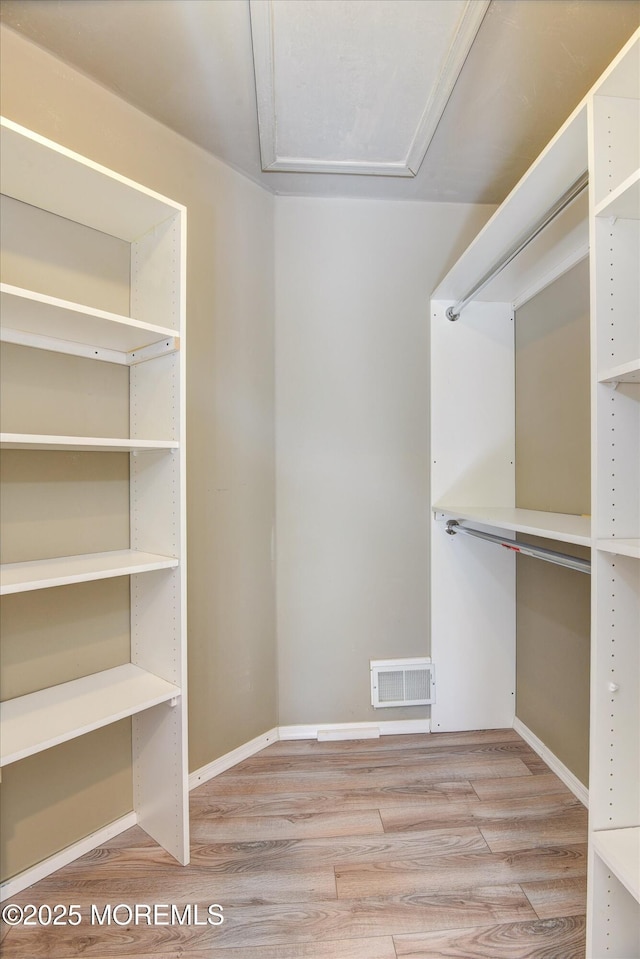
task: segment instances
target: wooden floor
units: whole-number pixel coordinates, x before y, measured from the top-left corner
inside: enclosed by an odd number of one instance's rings
[[[192,792],[192,862],[183,869],[136,827],[15,897],[17,904],[81,904],[84,921],[75,927],[10,928],[3,941],[3,959],[147,957],[151,959],[428,959],[584,959],[587,811],[514,731],[492,731],[388,737],[361,742],[278,742]],[[125,925],[90,925],[90,905],[122,904],[167,904],[198,904],[197,925],[126,924],[126,909],[116,913]],[[217,926],[206,922],[208,904],[221,904],[225,921]]]

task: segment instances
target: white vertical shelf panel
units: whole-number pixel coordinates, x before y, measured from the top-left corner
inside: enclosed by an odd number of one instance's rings
[[[640,284],[637,277],[640,258],[640,35],[638,30],[594,89],[589,110],[591,220],[592,408],[592,508],[596,548],[592,568],[592,645],[590,799],[590,844],[587,915],[587,955],[592,959],[640,958],[640,677],[640,388],[638,381],[640,346]]]
[[[431,709],[431,727],[434,732],[475,729],[512,727],[515,714],[515,554],[474,538],[447,535],[444,523],[433,521],[431,529],[432,599],[432,658],[437,671],[437,698]]]
[[[597,491],[598,499],[596,512],[597,532],[600,538],[636,538],[640,536],[640,387],[636,384],[622,383],[615,390],[605,385],[597,384],[595,391],[597,446]]]
[[[460,506],[507,507],[514,505],[514,337],[512,312],[509,303],[470,303],[458,321],[451,323],[444,314],[449,302],[433,301],[431,312],[432,344],[431,398],[432,444],[431,485],[433,501],[443,508]],[[472,538],[448,536],[442,522],[433,521],[431,544],[432,608],[432,656],[438,675],[437,701],[432,707],[432,728],[439,731],[512,726],[514,716],[515,666],[515,556]]]
[[[186,713],[182,696],[177,705],[160,707],[135,715],[133,725],[134,803],[140,826],[183,865],[188,864],[190,856],[189,844],[188,783],[186,760]]]
[[[135,437],[167,435],[172,439],[177,440],[180,434],[180,395],[181,365],[179,352],[158,357],[149,362],[138,364],[130,369],[130,436]]]
[[[594,96],[594,121],[598,128],[598,135],[594,141],[594,185],[595,215],[600,214],[609,198],[615,199],[620,196],[619,189],[637,171],[640,151],[640,107],[637,100],[627,97],[601,95]],[[621,215],[612,210],[611,215]]]
[[[593,225],[593,246],[595,253],[593,274],[595,310],[599,319],[596,329],[595,345],[598,375],[601,379],[605,370],[635,362],[640,355],[640,284],[638,280],[638,264],[640,260],[640,220],[605,218],[598,217]]]
[[[189,863],[189,820],[188,787],[186,613],[186,488],[185,484],[186,382],[185,330],[186,318],[186,209],[132,244],[131,267],[131,310],[144,321],[161,323],[179,332],[181,349],[130,369],[130,436],[141,436],[160,428],[180,441],[180,448],[169,457],[134,457],[130,468],[131,545],[162,544],[161,550],[180,558],[180,565],[169,573],[148,577],[131,577],[131,661],[179,685],[184,693],[176,707],[155,710],[137,715],[133,723],[133,764],[134,802],[140,825],[181,863]],[[166,638],[162,645],[156,641],[160,633]]]
[[[594,580],[594,647],[592,693],[593,722],[592,743],[595,766],[590,785],[591,822],[594,829],[615,829],[640,825],[640,563],[637,559],[597,551],[592,569]]]
[[[640,906],[628,890],[609,867],[596,853],[592,844],[590,855],[588,918],[586,959],[637,959],[640,955]]]
[[[450,504],[456,506],[513,507],[515,494],[514,381],[514,324],[510,305],[503,303],[473,303],[467,307],[458,321],[450,322],[444,314],[449,302],[432,301],[431,435],[432,439],[431,489],[432,501],[444,509]]]

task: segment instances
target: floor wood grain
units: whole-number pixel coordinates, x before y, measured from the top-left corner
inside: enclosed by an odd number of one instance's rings
[[[189,867],[180,867],[137,826],[13,898],[17,904],[78,903],[84,920],[77,926],[4,929],[3,959],[340,959],[583,959],[585,945],[586,815],[582,806],[512,729],[481,732],[400,736],[354,742],[277,742],[192,792],[192,855]],[[126,907],[153,903],[198,908],[181,923],[126,922]],[[108,924],[91,923],[91,910],[121,904],[125,922]],[[214,926],[205,920],[210,902],[223,906],[224,923]]]
[[[472,888],[479,884],[508,884],[513,882],[543,880],[555,878],[574,878],[585,873],[587,856],[586,843],[559,847],[531,848],[509,853],[475,852],[458,854],[455,858],[447,856],[427,860],[421,856],[414,859],[372,864],[347,869],[343,868],[336,869],[338,898],[356,898],[367,896],[431,893],[436,890],[450,890]]]
[[[552,919],[558,917],[568,917],[580,914],[586,900],[587,885],[586,876],[573,879],[564,879],[521,883],[521,887],[540,919]]]
[[[478,801],[462,801],[454,802],[430,801],[423,806],[403,807],[381,810],[381,816],[385,831],[401,831],[422,830],[445,824],[453,828],[472,822],[483,830],[498,830],[504,824],[513,826],[522,824],[524,828],[529,824],[532,828],[542,829],[545,823],[552,823],[568,814],[586,827],[586,811],[580,802],[571,793],[563,793]],[[569,841],[582,841],[578,838]]]
[[[585,927],[584,916],[548,921],[521,922],[467,930],[459,929],[436,933],[393,937],[398,959],[583,959],[585,951]]]

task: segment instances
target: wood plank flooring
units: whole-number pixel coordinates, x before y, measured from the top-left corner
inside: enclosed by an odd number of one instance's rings
[[[83,921],[76,926],[12,927],[1,942],[3,959],[179,959],[462,959],[584,959],[585,947],[586,850],[587,816],[584,807],[512,730],[388,737],[357,742],[278,742],[191,792],[192,862],[181,868],[137,826],[13,898],[17,904],[79,904]],[[174,924],[169,923],[170,910],[159,912],[159,924],[128,921],[127,904],[175,904]],[[123,903],[110,925],[91,922],[91,904],[100,912]],[[207,905],[223,906],[224,923],[208,924]],[[198,905],[198,912],[184,913],[186,904]]]

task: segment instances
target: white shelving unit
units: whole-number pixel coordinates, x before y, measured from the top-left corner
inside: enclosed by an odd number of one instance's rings
[[[593,563],[591,782],[590,787],[590,850],[588,955],[595,957],[640,957],[640,360],[640,284],[637,271],[640,260],[640,39],[636,39],[597,84],[590,102],[591,203],[595,212],[591,220],[592,353]]]
[[[130,315],[123,315],[5,283],[1,284],[2,341],[35,350],[45,350],[128,367],[130,420],[129,436],[75,436],[44,433],[2,433],[2,450],[130,454],[129,474],[130,526],[129,548],[54,558],[31,557],[29,561],[6,564],[0,569],[0,591],[4,594],[47,589],[114,577],[130,577],[131,627],[130,662],[18,697],[1,704],[3,766],[127,717],[132,716],[134,805],[139,824],[184,865],[189,861],[186,701],[185,400],[184,324],[185,320],[186,208],[7,120],[2,120],[0,168],[4,195],[130,244]],[[43,460],[33,459],[35,471]]]
[[[515,555],[480,539],[447,535],[445,519],[457,519],[482,531],[532,535],[592,549],[592,649],[588,959],[639,959],[640,943],[640,413],[640,36],[637,32],[434,292],[431,307],[432,354],[431,403],[433,524],[431,542],[432,657],[438,668],[439,696],[432,709],[432,729],[445,730],[513,725],[515,701]],[[514,310],[587,255],[590,259],[592,347],[592,518],[515,509]],[[469,295],[588,169],[590,190],[572,203],[492,280],[484,284],[453,323],[445,311]]]

